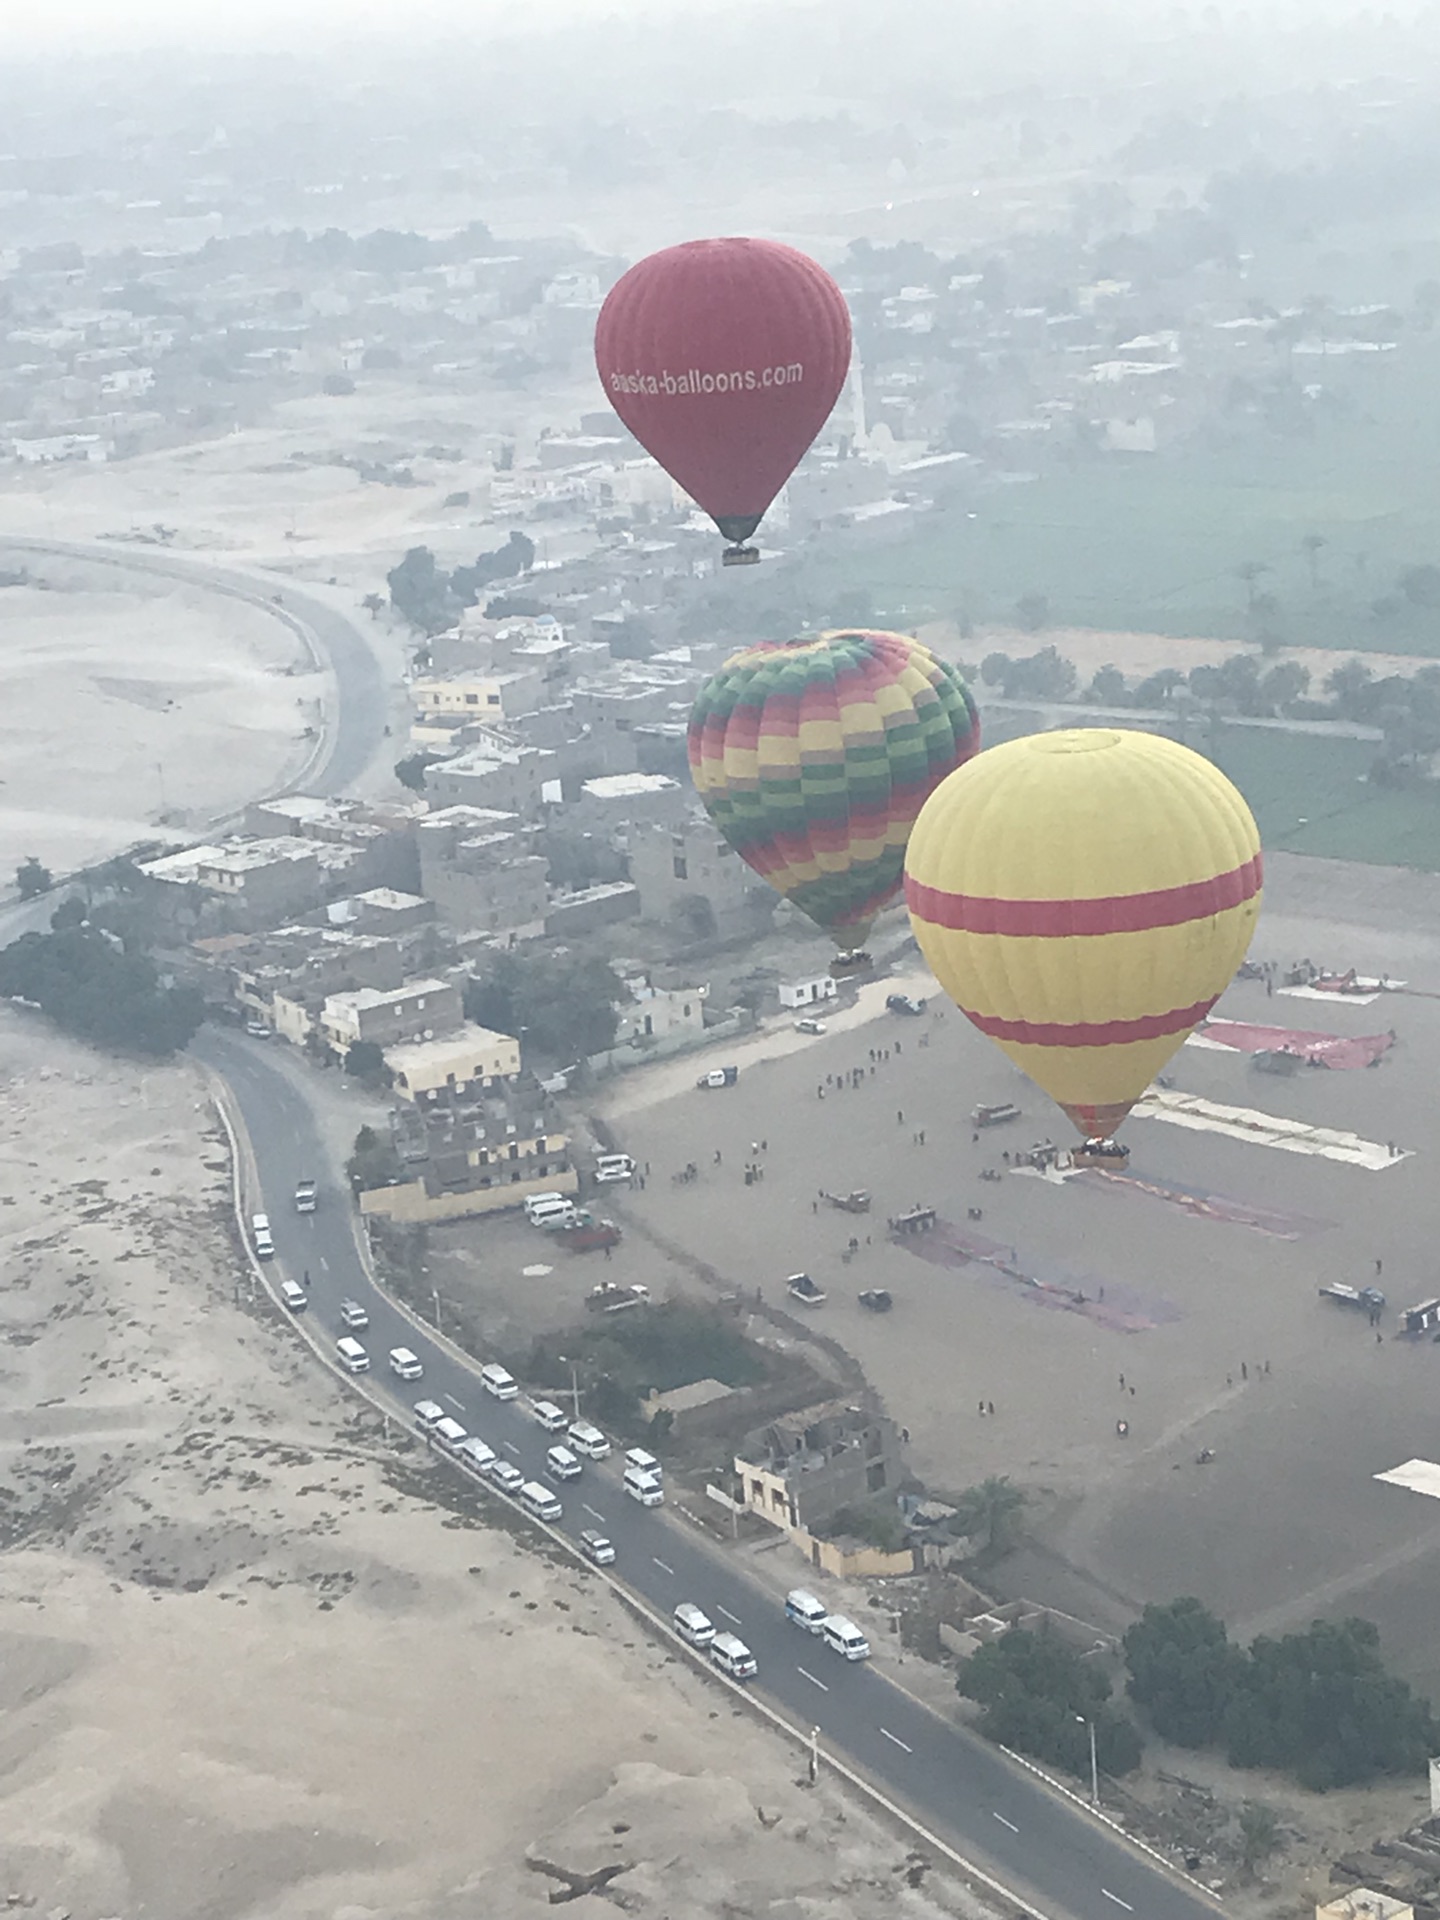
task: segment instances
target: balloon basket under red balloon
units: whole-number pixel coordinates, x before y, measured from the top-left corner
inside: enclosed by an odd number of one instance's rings
[[[739,545],[725,548],[722,555],[722,563],[723,567],[750,566],[759,564],[761,555],[758,549],[750,546]]]
[[[1130,1151],[1128,1146],[1110,1139],[1088,1139],[1072,1150],[1072,1160],[1099,1164],[1122,1165],[1128,1161]]]
[[[853,950],[838,954],[831,961],[829,971],[834,979],[869,972],[873,967],[873,957],[867,950]]]

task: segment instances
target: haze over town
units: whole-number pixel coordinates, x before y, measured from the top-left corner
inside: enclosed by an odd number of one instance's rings
[[[60,0],[8,24],[0,61],[0,1048],[0,1888],[17,1908],[87,1920],[596,1912],[1081,1919],[1375,1914],[1397,1920],[1440,1906],[1440,1688],[1432,1197],[1440,979],[1440,14],[1421,4],[740,5],[539,0],[530,6]],[[1061,729],[1188,750],[1234,783],[1265,847],[1265,899],[1244,966],[1104,1147],[1086,1139],[936,984],[895,884],[868,937],[783,895],[801,862],[733,832],[691,759],[691,707],[724,715],[725,662],[759,641],[948,689],[948,768]],[[659,248],[737,234],[801,250],[830,275],[854,336],[834,405],[742,553],[619,417],[596,370],[596,320],[617,282]],[[1098,858],[1143,822],[1049,817],[1029,837]]]

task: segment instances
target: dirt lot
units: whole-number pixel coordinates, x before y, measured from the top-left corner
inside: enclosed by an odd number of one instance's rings
[[[639,1916],[671,1913],[681,1883],[687,1914],[734,1912],[971,1913],[933,1879],[906,1891],[906,1851],[837,1799],[795,1785],[796,1760],[635,1627],[600,1582],[487,1524],[308,1358],[288,1326],[251,1302],[228,1236],[224,1152],[197,1073],[186,1066],[141,1072],[73,1050],[7,1010],[0,1014],[0,1395],[0,1707],[0,1887],[22,1906],[87,1919],[144,1913],[158,1920],[300,1920],[300,1916],[538,1914],[559,1882],[526,1859],[582,1873],[623,1862],[614,1892]],[[613,1912],[585,1898],[576,1913]]]
[[[1370,1282],[1378,1258],[1393,1309],[1433,1292],[1433,1085],[1440,1052],[1440,1004],[1426,993],[1389,996],[1373,1007],[1267,998],[1262,985],[1237,983],[1220,1010],[1241,1018],[1360,1034],[1395,1028],[1400,1042],[1376,1071],[1263,1076],[1242,1056],[1185,1049],[1172,1069],[1180,1089],[1417,1150],[1376,1173],[1137,1118],[1130,1126],[1132,1180],[1056,1184],[1005,1174],[1002,1151],[1062,1133],[1062,1120],[954,1011],[916,1021],[885,1014],[799,1045],[787,1026],[748,1045],[735,1089],[697,1092],[693,1061],[627,1077],[608,1104],[621,1143],[655,1169],[645,1191],[615,1204],[713,1267],[730,1283],[782,1299],[785,1274],[806,1268],[831,1294],[815,1319],[860,1361],[894,1417],[910,1429],[915,1470],[941,1491],[1007,1472],[1031,1490],[1037,1544],[1003,1574],[1007,1583],[1091,1620],[1120,1625],[1143,1600],[1197,1592],[1244,1633],[1355,1611],[1376,1619],[1395,1665],[1440,1698],[1432,1599],[1440,1561],[1440,1508],[1373,1481],[1373,1474],[1435,1449],[1433,1409],[1440,1349],[1386,1337],[1316,1297],[1319,1281]],[[1420,930],[1423,897],[1385,933],[1389,876],[1280,861],[1256,952],[1404,968],[1417,988],[1440,988],[1440,942]],[[1025,1272],[1087,1296],[1083,1305],[1028,1290],[978,1263],[938,1265],[886,1240],[884,1219],[920,1200],[1016,1257]],[[970,1104],[1016,1098],[1022,1123],[972,1142]],[[859,1219],[826,1209],[818,1190],[872,1190],[874,1213]],[[639,1232],[605,1269],[614,1280],[644,1276]],[[890,1316],[864,1314],[856,1292],[882,1284],[896,1295]],[[858,1064],[866,1078],[854,1092],[824,1083]],[[670,1174],[690,1159],[701,1169],[694,1185],[673,1186]],[[758,1157],[766,1179],[747,1188],[742,1168]],[[841,1258],[852,1232],[862,1242],[851,1263]]]

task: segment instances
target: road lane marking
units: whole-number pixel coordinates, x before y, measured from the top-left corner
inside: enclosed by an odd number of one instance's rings
[[[883,1736],[899,1747],[908,1754],[913,1753],[913,1749],[903,1741],[882,1726],[880,1730]]]
[[[722,1614],[725,1618],[738,1627],[741,1623],[738,1617],[727,1609],[721,1606],[717,1606],[717,1611]]]
[[[598,1522],[605,1525],[605,1516],[586,1503],[583,1503],[583,1510]]]
[[[319,1264],[324,1272],[328,1272],[330,1270],[328,1261],[322,1256],[319,1260]]]
[[[1018,1826],[1011,1822],[1004,1816],[992,1810],[992,1817],[1012,1832],[1018,1834],[1019,1830]]]
[[[655,1556],[651,1556],[654,1564],[671,1577],[675,1577],[673,1568]]]
[[[517,1443],[506,1439],[502,1444],[506,1450],[518,1457],[520,1453],[520,1449]]]
[[[1102,1893],[1115,1904],[1128,1912],[1134,1912],[1133,1906],[1102,1886]]]
[[[827,1685],[803,1668],[797,1667],[797,1671],[805,1678],[822,1691],[830,1691]]]
[[[465,1409],[462,1403],[452,1395],[445,1393],[441,1396],[445,1401],[459,1412],[464,1413]]]

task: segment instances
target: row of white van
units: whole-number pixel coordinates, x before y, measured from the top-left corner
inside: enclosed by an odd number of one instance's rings
[[[675,1609],[671,1620],[677,1634],[694,1648],[707,1650],[712,1661],[729,1676],[736,1679],[751,1679],[758,1673],[758,1663],[749,1649],[736,1635],[718,1631],[703,1610],[693,1602],[681,1602]],[[870,1657],[871,1648],[861,1629],[844,1615],[831,1614],[817,1597],[805,1590],[794,1590],[786,1597],[785,1616],[846,1660],[857,1661]]]
[[[370,1358],[364,1346],[352,1336],[345,1336],[336,1341],[336,1351],[346,1370],[353,1374],[370,1371]],[[391,1372],[404,1381],[412,1381],[423,1377],[423,1365],[416,1354],[408,1348],[398,1347],[389,1351],[388,1361]]]
[[[787,1619],[807,1633],[820,1638],[826,1646],[848,1660],[857,1661],[870,1657],[871,1650],[868,1640],[862,1630],[846,1616],[833,1613],[809,1590],[796,1589],[786,1596],[785,1611]]]

